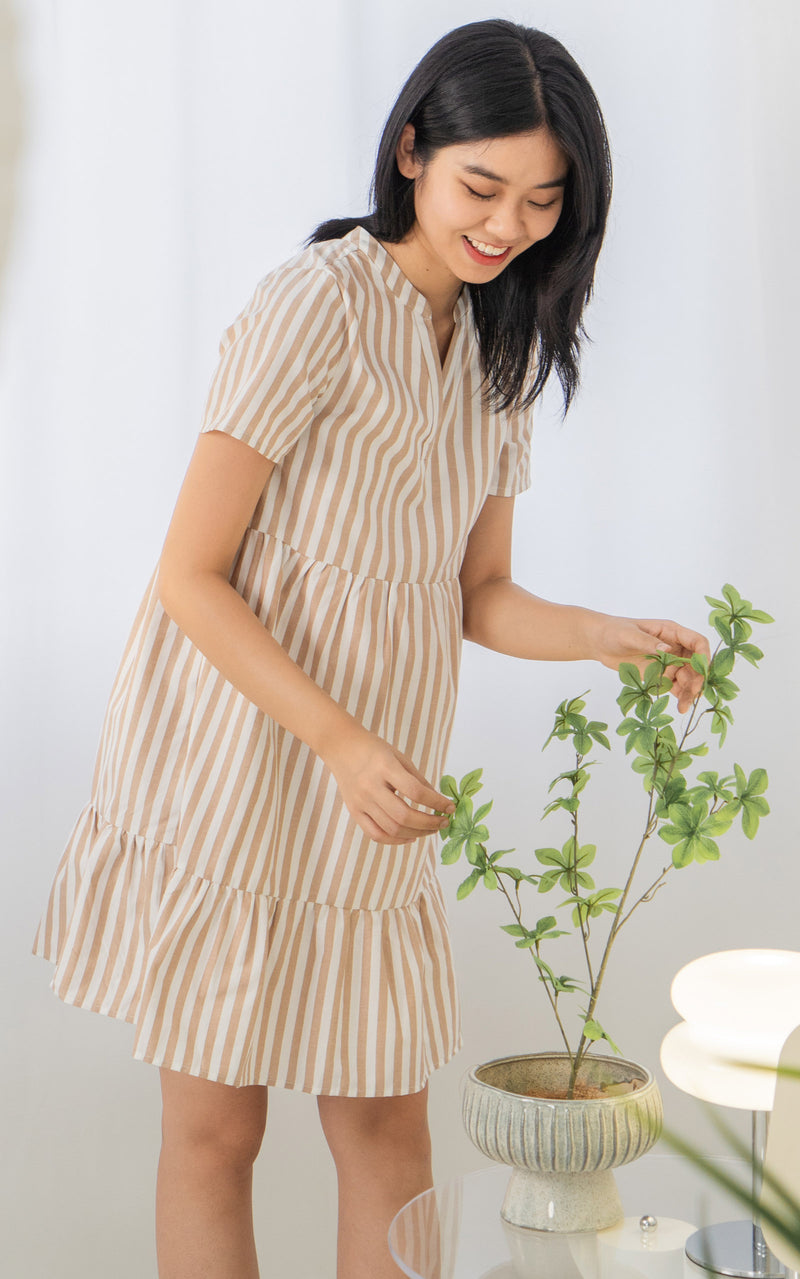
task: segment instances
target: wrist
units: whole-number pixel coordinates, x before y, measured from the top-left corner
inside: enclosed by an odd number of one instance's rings
[[[331,770],[335,772],[336,762],[353,749],[357,738],[367,731],[356,719],[331,699],[325,713],[316,719],[313,733],[307,739],[309,746]]]
[[[576,654],[579,659],[603,661],[605,653],[605,645],[604,640],[609,619],[609,615],[582,607],[577,607],[575,611],[578,615],[575,626]]]

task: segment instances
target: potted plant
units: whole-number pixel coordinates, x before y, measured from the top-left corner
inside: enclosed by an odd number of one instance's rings
[[[508,1222],[552,1230],[599,1229],[621,1219],[622,1211],[610,1169],[643,1154],[659,1136],[662,1106],[654,1078],[645,1068],[624,1060],[601,1017],[600,998],[616,940],[638,909],[653,900],[677,870],[719,859],[719,840],[739,818],[746,836],[752,839],[769,807],[764,797],[768,776],[762,767],[747,773],[737,762],[728,776],[707,769],[690,776],[710,747],[697,737],[704,726],[723,744],[733,720],[730,704],[740,691],[730,677],[740,659],[756,667],[763,654],[751,641],[753,625],[773,621],[727,584],[719,597],[707,597],[718,642],[710,660],[700,654],[682,660],[669,653],[654,653],[643,671],[631,663],[619,667],[621,723],[615,729],[644,785],[644,817],[627,874],[621,887],[595,883],[596,844],[585,842],[581,806],[596,761],[588,757],[595,748],[610,750],[606,723],[587,718],[585,694],[561,702],[546,743],[571,743],[574,759],[551,783],[543,818],[557,816],[568,823],[567,839],[559,846],[538,847],[527,869],[507,863],[514,849],[488,850],[490,800],[475,809],[473,800],[482,787],[482,769],[473,770],[460,780],[445,775],[440,787],[457,805],[443,834],[442,863],[452,866],[464,855],[471,868],[456,894],[462,900],[480,886],[504,898],[511,920],[502,926],[518,949],[529,954],[563,1046],[557,1052],[502,1059],[477,1066],[466,1075],[463,1116],[471,1137],[486,1154],[516,1167],[502,1213]],[[687,661],[703,678],[702,690],[679,725],[669,709],[667,668]],[[559,972],[551,955],[558,939],[570,935],[577,944],[579,976]],[[534,897],[557,893],[558,901],[535,920],[529,912]],[[599,1055],[591,1050],[604,1043],[614,1055]],[[671,849],[665,864],[652,854]],[[572,1001],[571,1020],[563,1006]]]

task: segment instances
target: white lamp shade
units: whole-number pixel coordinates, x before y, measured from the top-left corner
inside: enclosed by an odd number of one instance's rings
[[[700,1099],[716,1104],[749,1110],[772,1110],[774,1099],[776,1075],[770,1072],[753,1070],[729,1064],[730,1059],[709,1048],[695,1033],[696,1027],[682,1021],[670,1030],[662,1042],[660,1056],[662,1068],[669,1079],[681,1090]]]
[[[669,1032],[662,1044],[661,1063],[669,1079],[684,1091],[710,1102],[746,1109],[769,1110],[773,1105],[776,1075],[735,1065],[741,1061],[776,1067],[783,1042],[800,1021],[800,952],[750,949],[721,952],[696,959],[679,971],[671,987],[672,1002],[685,1021]]]

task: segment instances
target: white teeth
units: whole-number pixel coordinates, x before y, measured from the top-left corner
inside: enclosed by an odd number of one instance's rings
[[[507,251],[504,247],[500,249],[473,239],[467,236],[470,243],[480,252],[487,256],[501,256]]]

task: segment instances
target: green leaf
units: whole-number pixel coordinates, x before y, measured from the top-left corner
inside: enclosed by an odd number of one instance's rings
[[[444,865],[450,865],[456,863],[459,859],[463,845],[463,838],[448,841],[441,850],[441,860]]]
[[[742,809],[742,829],[747,838],[753,839],[757,833],[760,817],[767,814],[770,810],[767,801],[762,798],[758,797],[743,802]]]
[[[482,877],[483,872],[479,869],[475,869],[471,873],[458,887],[457,892],[457,900],[463,900],[472,892]]]
[[[766,770],[762,768],[757,768],[751,772],[747,787],[747,792],[748,797],[762,794],[767,789],[768,783],[768,776]]]
[[[493,864],[503,857],[511,854],[517,850],[513,849],[501,849],[503,850],[498,850],[491,854],[489,861]],[[506,873],[510,873],[509,868],[503,868]]]
[[[474,866],[483,866],[486,860],[485,850],[480,843],[467,837],[464,844],[466,859]]]
[[[726,645],[730,646],[734,643],[730,623],[724,615],[711,613],[709,620]]]
[[[557,870],[547,872],[539,879],[538,889],[539,893],[550,892],[558,882],[561,877],[561,872]]]
[[[702,830],[704,835],[714,836],[724,834],[731,826],[735,816],[734,813],[723,807],[710,815],[703,824]]]
[[[516,938],[518,937],[529,936],[528,931],[522,925],[515,923],[516,924],[501,925],[501,929],[509,935]]]
[[[737,647],[737,652],[751,664],[756,667],[764,655],[762,650],[756,646],[748,643],[743,643]]]
[[[535,857],[542,865],[556,865],[562,868],[565,864],[562,853],[558,850],[554,848],[535,849]]]
[[[642,686],[638,668],[633,663],[621,663],[619,667],[619,676],[623,684],[630,686],[640,691]]]
[[[450,775],[445,775],[441,778],[440,785],[441,792],[445,794],[455,801],[457,801],[459,797],[458,787],[454,777]]]
[[[496,873],[492,867],[488,866],[485,871],[484,878],[485,887],[493,891],[498,889],[498,881]]]
[[[493,805],[493,800],[490,800],[478,809],[474,816],[474,821],[477,823],[481,821],[491,810]]]
[[[728,676],[735,665],[735,654],[733,648],[727,647],[720,650],[714,658],[711,665],[711,669],[716,676]]]
[[[508,876],[517,883],[522,882],[527,882],[533,884],[538,884],[538,877],[533,877],[522,872],[519,868],[511,867],[499,867],[497,873]]]
[[[591,1041],[595,1042],[601,1040],[605,1040],[609,1045],[615,1054],[620,1055],[621,1051],[601,1025],[594,1019],[586,1019],[584,1023],[583,1032],[586,1037]]]
[[[693,853],[689,847],[690,841],[685,838],[681,843],[677,844],[672,853],[672,862],[675,868],[684,868],[693,862]]]
[[[553,916],[547,916],[539,919],[536,925],[535,931],[537,935],[545,934],[555,927],[556,923],[556,918]]]
[[[610,751],[610,744],[605,732],[608,728],[607,724],[595,721],[591,721],[587,726],[587,731],[597,743]]]
[[[483,770],[479,768],[469,773],[462,778],[461,783],[461,793],[466,796],[470,796],[476,793],[482,788],[482,784],[481,780]]]
[[[691,658],[689,664],[694,671],[703,675],[707,674],[709,670],[709,659],[704,653],[694,653]]]
[[[556,994],[580,992],[584,994],[588,993],[585,988],[578,980],[566,975],[561,975],[553,979],[553,987]]]
[[[774,623],[774,618],[763,610],[751,609],[748,615],[750,619],[762,624],[769,624]]]

